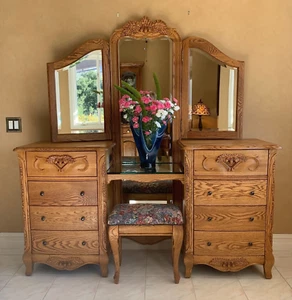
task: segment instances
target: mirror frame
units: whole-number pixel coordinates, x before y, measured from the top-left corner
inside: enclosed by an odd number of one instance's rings
[[[233,59],[222,52],[211,43],[202,38],[192,36],[183,40],[183,44],[182,51],[183,55],[182,78],[182,97],[181,101],[182,119],[182,126],[181,139],[239,139],[242,137],[243,121],[243,109],[244,87],[243,89],[244,81],[244,62]],[[190,79],[189,64],[190,50],[191,48],[199,49],[219,61],[229,66],[238,68],[237,83],[236,112],[236,122],[235,131],[190,131],[191,122],[189,122],[189,85]]]
[[[172,95],[179,100],[179,105],[181,106],[180,100],[181,76],[181,53],[182,41],[177,31],[173,28],[168,27],[164,21],[158,20],[151,21],[148,17],[144,16],[140,21],[129,21],[122,27],[114,31],[110,38],[111,73],[111,81],[112,85],[120,85],[120,71],[119,48],[119,42],[123,37],[127,37],[135,39],[153,39],[161,37],[167,37],[172,40],[172,91]],[[121,124],[121,119],[119,109],[119,93],[117,89],[112,88],[112,119],[114,142],[116,143],[115,152],[115,160],[119,166],[120,165],[121,155],[121,134],[120,130]],[[172,129],[172,140],[173,160],[179,159],[177,142],[180,138],[180,113],[178,113],[175,120],[173,120]]]
[[[85,141],[106,140],[111,140],[111,134],[110,121],[111,113],[110,90],[110,78],[109,55],[109,45],[107,41],[100,39],[94,39],[86,42],[79,47],[69,55],[63,59],[55,62],[48,63],[47,66],[48,81],[49,103],[50,116],[51,134],[51,138],[53,142]],[[55,76],[55,71],[71,64],[77,61],[85,55],[94,50],[102,50],[103,83],[104,115],[104,132],[100,133],[65,134],[58,134],[57,113],[56,97]]]

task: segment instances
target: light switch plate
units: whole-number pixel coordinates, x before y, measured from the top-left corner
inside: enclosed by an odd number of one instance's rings
[[[19,117],[6,117],[6,132],[22,132],[22,125],[21,118]]]

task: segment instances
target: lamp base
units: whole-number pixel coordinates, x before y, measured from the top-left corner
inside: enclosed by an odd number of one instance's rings
[[[199,122],[198,127],[201,132],[203,128],[202,123],[202,117],[203,116],[199,115]]]

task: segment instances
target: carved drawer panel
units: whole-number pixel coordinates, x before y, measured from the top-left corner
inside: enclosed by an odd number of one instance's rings
[[[99,254],[98,231],[77,231],[73,232],[69,231],[38,231],[32,230],[32,253],[39,254]]]
[[[97,219],[98,213],[97,206],[93,207],[50,207],[30,206],[31,229],[44,230],[98,230],[98,225]]]
[[[27,152],[27,168],[28,176],[47,176],[51,177],[58,176],[96,176],[97,172],[96,167],[96,152]]]
[[[237,180],[231,181],[225,180],[194,180],[194,205],[266,205],[266,198],[267,180],[253,180],[241,181]]]
[[[264,255],[264,250],[265,232],[214,232],[198,231],[194,231],[194,255],[204,255],[219,256],[223,255],[228,256],[234,256],[241,255],[245,256],[252,255]]]
[[[71,182],[52,182],[28,181],[29,201],[29,205],[60,206],[74,206],[93,205],[97,205],[97,181]]]
[[[265,230],[265,216],[266,206],[239,206],[235,207],[227,206],[195,206],[194,211],[194,226],[195,230],[223,231],[228,231],[232,230],[239,231],[256,231]]]
[[[225,151],[217,150],[199,150],[194,152],[194,175],[211,175],[230,176],[267,175],[267,170],[268,150],[223,150]]]

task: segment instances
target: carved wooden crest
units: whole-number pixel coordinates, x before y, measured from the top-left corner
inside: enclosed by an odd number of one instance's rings
[[[55,256],[57,257],[51,256],[47,259],[46,263],[52,266],[57,269],[62,270],[72,270],[85,264],[85,262],[79,257],[69,257],[63,258],[65,257],[61,257]]]
[[[133,35],[138,37],[149,36],[149,34],[153,36],[166,35],[168,35],[168,27],[164,21],[160,20],[151,21],[148,17],[144,16],[140,21],[130,21],[125,24],[122,29],[121,36],[133,36]]]

